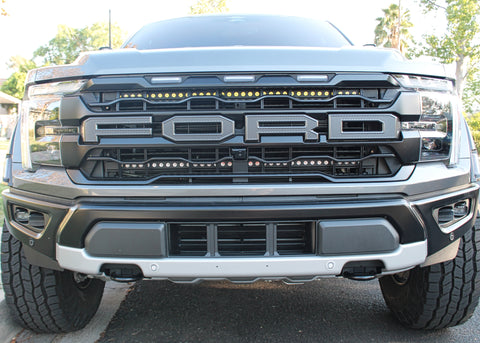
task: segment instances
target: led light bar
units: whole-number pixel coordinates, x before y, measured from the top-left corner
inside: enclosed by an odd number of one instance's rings
[[[159,161],[146,163],[142,162],[134,163],[123,163],[121,167],[128,169],[157,168],[185,168],[192,167],[197,168],[226,167],[233,167],[233,161],[226,161],[216,162],[204,161],[195,163],[183,161],[172,160],[170,161]],[[326,159],[301,159],[288,162],[248,160],[248,167],[259,167],[264,166],[275,167],[286,166],[290,165],[296,167],[330,166],[356,166],[360,162],[354,161],[333,161]]]
[[[208,161],[193,163],[184,161],[173,160],[169,161],[160,161],[145,163],[137,162],[139,163],[123,163],[120,167],[130,170],[151,169],[178,170],[189,168],[201,169],[204,168],[231,168],[233,165],[233,161],[210,162]],[[254,168],[267,167],[271,168],[280,167],[286,167],[290,166],[296,168],[330,167],[331,166],[345,168],[358,166],[359,162],[355,161],[333,161],[326,159],[300,159],[288,162],[272,161],[266,161],[250,160],[247,162],[249,168]]]
[[[226,99],[244,99],[248,100],[257,99],[267,96],[285,96],[300,99],[328,99],[337,96],[360,96],[362,92],[358,89],[346,89],[338,90],[313,88],[281,89],[258,89],[252,88],[248,89],[237,89],[233,88],[229,89],[214,90],[210,89],[186,90],[171,90],[161,91],[135,92],[135,91],[119,93],[119,99],[147,99],[153,101],[165,101],[180,100],[189,98],[208,97],[214,97]]]

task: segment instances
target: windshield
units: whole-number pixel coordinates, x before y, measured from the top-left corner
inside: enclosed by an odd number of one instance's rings
[[[353,45],[346,37],[330,23],[306,18],[257,15],[224,15],[220,16],[196,16],[173,19],[150,24],[144,27],[124,44],[124,48],[134,48],[142,50],[149,49],[184,48],[191,47],[259,46],[331,47],[332,48]]]

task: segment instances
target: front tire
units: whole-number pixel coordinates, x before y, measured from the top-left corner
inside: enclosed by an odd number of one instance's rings
[[[461,240],[456,259],[422,268],[418,267],[406,272],[380,278],[379,282],[386,304],[400,322],[407,327],[419,329],[440,329],[461,324],[467,321],[472,315],[478,303],[480,294],[480,275],[478,274],[480,265],[480,227],[476,225],[467,232]]]
[[[22,326],[35,332],[44,333],[53,333],[70,332],[83,328],[89,322],[96,312],[102,298],[105,282],[100,280],[87,278],[69,271],[56,271],[32,265],[26,260],[21,243],[9,233],[4,224],[2,236],[2,253],[1,257],[2,279],[6,302],[13,318]]]

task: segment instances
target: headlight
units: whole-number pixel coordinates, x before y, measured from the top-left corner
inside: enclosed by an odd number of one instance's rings
[[[60,103],[62,96],[75,93],[81,89],[87,81],[85,80],[59,82],[30,86],[28,89],[28,100],[23,101],[21,105],[21,134],[22,160],[23,168],[29,170],[33,170],[34,165],[38,164],[55,165],[61,165],[60,142],[62,136],[66,134],[78,134],[78,128],[62,126],[59,116],[60,112]]]
[[[402,122],[402,131],[418,131],[422,140],[421,153],[419,157],[419,161],[425,161],[448,160],[450,164],[456,164],[458,155],[457,150],[459,146],[459,127],[460,113],[457,98],[454,94],[452,81],[448,80],[404,75],[394,75],[402,86],[419,92],[421,97],[421,112],[418,121]]]

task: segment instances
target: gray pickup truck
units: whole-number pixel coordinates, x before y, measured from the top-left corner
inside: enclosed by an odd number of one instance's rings
[[[325,277],[342,277],[358,280],[378,278],[386,303],[402,324],[415,328],[438,329],[466,322],[477,305],[480,291],[479,264],[480,232],[475,226],[479,174],[476,150],[454,91],[454,83],[441,65],[409,62],[394,50],[355,46],[330,23],[287,16],[223,15],[179,18],[147,25],[126,42],[121,50],[84,53],[72,65],[43,67],[29,72],[20,118],[7,159],[4,180],[11,186],[3,194],[6,219],[2,239],[2,279],[11,315],[25,327],[38,332],[66,332],[84,327],[94,315],[100,302],[106,278],[126,282],[144,279],[190,282],[225,279],[235,282],[253,282],[257,280],[282,280],[301,283]]]

